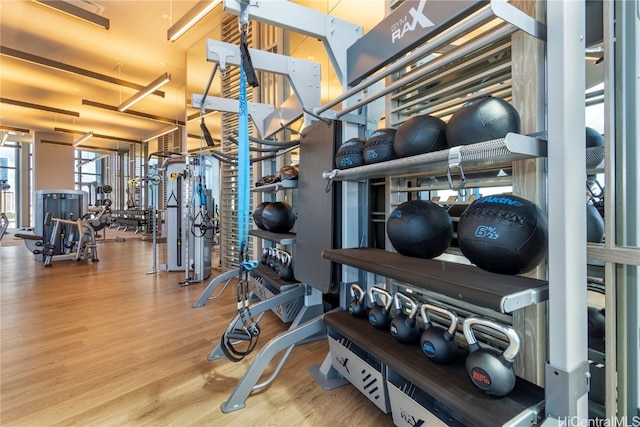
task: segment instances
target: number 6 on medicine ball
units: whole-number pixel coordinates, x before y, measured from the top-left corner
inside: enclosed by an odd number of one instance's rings
[[[340,169],[345,169],[360,166],[364,164],[363,153],[364,146],[366,142],[364,139],[356,138],[351,138],[343,143],[337,151],[335,157],[335,166]]]
[[[473,202],[462,214],[457,227],[459,247],[465,257],[482,269],[500,274],[520,274],[531,270],[543,260],[547,253],[547,217],[542,209],[528,200],[512,195],[497,195],[483,197]]]
[[[374,131],[364,145],[363,152],[362,152],[364,163],[369,164],[377,163],[393,159],[396,157],[393,149],[393,143],[396,132],[396,129],[390,128],[385,128]]]

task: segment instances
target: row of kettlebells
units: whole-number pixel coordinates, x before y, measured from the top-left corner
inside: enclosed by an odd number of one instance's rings
[[[437,363],[450,363],[457,357],[458,345],[455,335],[459,319],[453,311],[436,305],[425,303],[420,306],[415,299],[399,291],[392,295],[387,291],[378,287],[370,287],[368,293],[370,308],[366,308],[364,301],[366,294],[360,285],[352,284],[350,290],[352,299],[348,308],[349,313],[356,317],[368,317],[370,324],[378,329],[389,329],[392,336],[402,343],[408,344],[419,343],[424,354],[431,360]],[[473,384],[480,390],[486,394],[499,397],[504,396],[514,389],[516,378],[513,363],[520,347],[520,339],[514,329],[495,320],[470,315],[462,323],[463,331],[469,350],[465,363],[467,373]],[[480,325],[499,332],[505,336],[509,342],[508,346],[504,351],[488,346],[480,346],[471,328],[476,325]],[[450,324],[447,329],[431,323],[428,312],[438,313],[450,319]],[[423,321],[424,330],[421,330],[416,318],[419,311]],[[403,302],[411,308],[409,314],[405,313]],[[379,304],[376,295],[382,300],[380,296],[384,296],[385,304]],[[395,308],[395,313],[391,314],[392,303]]]
[[[266,265],[275,271],[280,279],[287,281],[291,281],[295,280],[294,275],[292,261],[292,257],[290,253],[284,250],[277,248],[263,248],[263,251],[261,259],[262,264]]]

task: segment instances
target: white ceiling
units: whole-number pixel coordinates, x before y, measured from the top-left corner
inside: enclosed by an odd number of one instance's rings
[[[0,44],[4,52],[0,57],[0,123],[4,129],[13,128],[54,133],[57,141],[70,142],[79,136],[64,130],[80,133],[92,131],[95,135],[86,146],[97,148],[127,149],[129,140],[143,140],[170,126],[165,120],[183,122],[187,112],[185,100],[192,95],[187,92],[187,52],[191,49],[201,49],[204,64],[205,37],[219,21],[223,9],[219,6],[175,43],[167,41],[167,29],[196,4],[197,0],[71,0],[67,1],[111,20],[110,28],[106,30],[60,13],[29,0],[0,0]],[[139,85],[146,86],[164,72],[171,73],[171,82],[161,88],[165,96],[150,95],[129,110],[159,117],[150,119],[97,107],[86,103],[97,103],[115,107],[138,91],[121,84],[111,83],[14,58],[13,50]],[[384,0],[312,0],[297,2],[369,29],[383,18]],[[319,44],[303,39],[298,46],[292,46],[292,55],[302,58],[325,57],[324,52],[317,52]],[[53,112],[14,103],[26,103],[65,111]],[[198,67],[209,71],[201,79],[204,87],[212,66]],[[325,67],[326,59],[319,62]]]

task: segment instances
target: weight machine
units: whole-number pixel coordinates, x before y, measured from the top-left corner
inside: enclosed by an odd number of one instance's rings
[[[165,196],[167,233],[166,257],[167,263],[163,266],[166,271],[185,271],[185,280],[179,284],[183,286],[201,282],[210,276],[212,267],[211,252],[211,246],[218,229],[214,215],[215,209],[215,201],[212,190],[207,188],[203,174],[204,158],[200,157],[171,158],[166,160],[163,164],[167,181],[167,192]]]
[[[0,241],[6,232],[7,228],[8,228],[9,222],[8,218],[5,212],[6,206],[6,193],[10,188],[9,183],[8,185],[8,180],[0,180],[0,192],[2,192],[2,203],[0,206]]]
[[[52,226],[52,230],[48,241],[41,235],[19,233],[14,236],[24,240],[27,249],[36,255],[44,257],[44,267],[50,267],[53,261],[70,260],[87,260],[92,263],[99,261],[97,252],[96,235],[96,230],[104,227],[109,218],[107,206],[98,208],[90,207],[90,213],[76,220],[53,217],[51,211],[46,214],[44,222],[45,226]],[[56,254],[56,249],[60,245],[63,249],[63,253]]]
[[[150,215],[151,225],[150,229],[152,234],[153,254],[152,269],[147,274],[153,274],[157,273],[157,226],[158,204],[158,185],[163,181],[159,174],[159,169],[153,167],[145,177],[129,179],[128,184],[130,189],[143,183],[149,184],[151,189],[151,198]]]

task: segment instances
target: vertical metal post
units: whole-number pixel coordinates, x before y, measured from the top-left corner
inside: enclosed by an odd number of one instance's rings
[[[157,224],[156,220],[157,216],[157,210],[158,186],[149,179],[145,179],[147,183],[151,183],[151,220],[152,244],[153,244],[152,248],[153,252],[152,256],[153,258],[151,271],[146,274],[157,274],[157,233],[156,228]]]
[[[615,190],[616,203],[613,208],[615,216],[615,246],[640,247],[640,229],[638,217],[640,216],[640,198],[637,193],[640,182],[640,175],[637,168],[640,163],[639,130],[640,111],[637,106],[640,95],[640,58],[638,53],[640,32],[640,0],[615,2],[615,118]],[[638,288],[640,269],[637,265],[617,265],[616,275],[617,307],[616,344],[617,353],[617,415],[636,425],[640,414],[640,382],[638,378],[640,367],[639,355],[640,333],[638,307],[640,303],[640,294]],[[612,188],[607,181],[606,188]]]
[[[603,1],[603,30],[604,52],[604,111],[605,165],[605,184],[607,189],[612,190],[607,192],[605,211],[605,236],[615,236],[616,232],[615,207],[616,200],[615,159],[616,121],[615,108],[615,66],[614,1]],[[605,341],[605,353],[606,357],[605,372],[605,410],[607,419],[613,419],[617,412],[617,351],[617,320],[615,315],[605,316],[605,337],[614,337]],[[617,313],[617,301],[618,296],[615,264],[607,262],[605,266],[605,283],[611,285],[606,287],[605,296],[605,309],[607,313]],[[613,248],[616,243],[616,238],[605,238],[605,248]]]
[[[547,1],[548,42],[547,47],[548,69],[548,124],[549,134],[548,151],[549,213],[549,326],[549,361],[546,367],[545,376],[546,411],[549,420],[564,421],[577,418],[583,420],[588,419],[588,394],[587,331],[586,312],[587,302],[586,279],[586,223],[584,189],[586,170],[585,161],[574,161],[585,158],[585,145],[575,141],[581,141],[585,131],[585,117],[584,104],[585,82],[584,56],[585,46],[585,3],[577,1]]]

